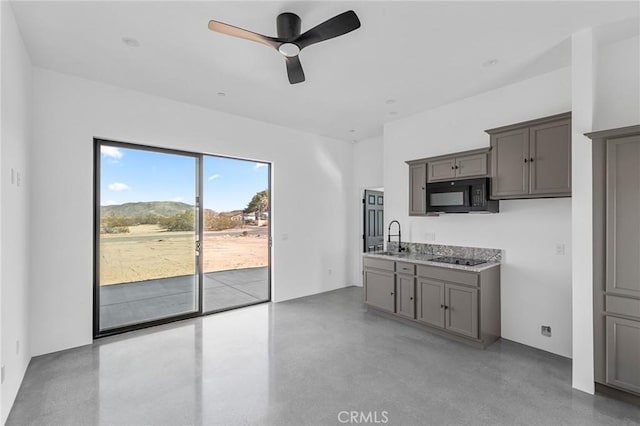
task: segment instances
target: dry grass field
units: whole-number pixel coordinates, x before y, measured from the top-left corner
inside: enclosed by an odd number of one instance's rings
[[[196,272],[195,247],[195,240],[193,232],[166,232],[156,225],[139,225],[130,227],[130,232],[122,234],[102,234],[100,244],[100,285],[106,285],[192,274]],[[208,231],[204,232],[203,253],[204,272],[208,272],[264,266],[268,265],[268,226],[220,231]],[[247,236],[243,235],[243,231],[247,231]]]

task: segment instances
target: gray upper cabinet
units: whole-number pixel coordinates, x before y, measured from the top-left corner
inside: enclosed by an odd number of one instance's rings
[[[464,153],[458,153],[447,156],[435,157],[427,160],[428,169],[427,182],[432,182],[446,180],[486,176],[488,172],[488,160],[487,149],[468,151]]]
[[[491,136],[492,198],[497,199],[554,197],[571,197],[571,112],[485,131]]]
[[[424,215],[426,212],[426,177],[427,163],[419,163],[409,165],[409,215]]]

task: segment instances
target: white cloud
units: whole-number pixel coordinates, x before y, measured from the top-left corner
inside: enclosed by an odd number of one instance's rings
[[[214,174],[210,176],[209,176],[208,180],[211,181],[219,178],[222,176],[219,174]]]
[[[123,157],[123,153],[121,152],[119,148],[114,147],[110,146],[102,145],[101,148],[101,154],[107,157],[117,160],[121,159]]]
[[[108,185],[108,189],[114,191],[120,191],[127,190],[131,189],[127,184],[118,182],[115,182]]]
[[[177,202],[181,202],[183,201],[182,197],[179,196],[174,198],[173,197],[172,201]]]
[[[255,163],[254,168],[254,170],[257,170],[261,168],[267,167],[269,165],[266,163]]]

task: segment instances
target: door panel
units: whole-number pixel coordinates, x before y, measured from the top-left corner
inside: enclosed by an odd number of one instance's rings
[[[606,379],[607,383],[635,392],[640,393],[640,321],[636,321],[608,316],[606,320],[607,324],[606,369]]]
[[[563,120],[563,121],[531,127],[530,132],[530,194],[571,194],[571,120]]]
[[[378,251],[383,250],[383,244],[384,238],[383,234],[384,214],[384,193],[380,191],[364,190],[364,199],[364,252]]]
[[[466,177],[483,176],[487,175],[487,154],[477,154],[479,155],[474,155],[456,158],[456,177]]]
[[[456,162],[454,158],[442,160],[428,163],[428,182],[431,182],[441,180],[445,180],[453,178],[456,176]]]
[[[529,193],[529,128],[491,135],[492,155],[492,197],[525,195]]]
[[[410,166],[409,170],[410,176],[410,186],[409,190],[410,194],[409,204],[409,215],[424,215],[426,212],[426,164],[416,164]]]
[[[478,334],[477,289],[451,284],[445,284],[445,308],[446,327],[447,329],[470,337],[477,338]]]
[[[417,300],[417,320],[427,324],[439,327],[444,328],[445,324],[444,317],[444,307],[445,300],[444,289],[444,283],[424,278],[417,278],[418,295]]]
[[[365,302],[368,304],[383,310],[393,313],[395,312],[395,286],[394,284],[395,278],[393,273],[389,273],[378,271],[369,270],[365,269],[364,273],[365,283]]]
[[[97,207],[96,307],[97,311],[95,333],[99,334],[137,325],[199,312],[199,270],[198,247],[199,241],[198,212],[198,186],[199,156],[116,143],[98,141],[99,156],[97,160],[98,185],[96,189]]]
[[[640,136],[612,140],[607,142],[607,243],[606,256],[607,270],[606,289],[609,293],[640,298],[640,160]]]
[[[396,313],[401,316],[412,319],[415,319],[415,277],[412,275],[407,275],[397,274],[396,279],[397,294],[396,297]]]

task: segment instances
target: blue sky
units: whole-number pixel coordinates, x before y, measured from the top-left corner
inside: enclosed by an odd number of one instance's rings
[[[100,181],[101,205],[118,204],[140,201],[179,201],[194,205],[196,189],[195,184],[196,158],[150,151],[130,149],[103,145],[101,149],[101,177]],[[203,165],[204,175],[203,207],[219,211],[226,211],[244,209],[255,193],[268,188],[268,168],[266,164],[242,160],[205,156]]]

